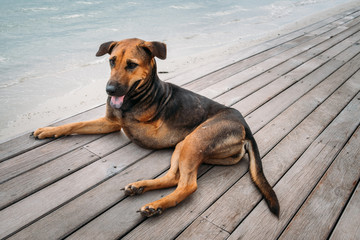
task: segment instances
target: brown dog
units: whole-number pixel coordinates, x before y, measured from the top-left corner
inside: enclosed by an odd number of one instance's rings
[[[242,115],[236,110],[222,105],[209,99],[169,83],[165,83],[158,78],[155,57],[166,59],[166,45],[159,42],[147,42],[137,39],[129,39],[117,42],[107,42],[101,45],[96,56],[101,56],[108,53],[111,70],[111,75],[106,87],[108,94],[106,116],[97,120],[67,124],[62,126],[41,128],[34,131],[34,136],[40,139],[48,137],[56,137],[73,134],[92,134],[113,132],[122,129],[131,140],[142,147],[156,149],[175,147],[171,160],[171,167],[166,175],[158,179],[139,181],[125,186],[125,194],[130,195],[140,194],[150,190],[177,186],[176,190],[167,196],[161,199],[143,206],[140,211],[145,216],[151,216],[162,213],[167,208],[174,207],[197,189],[197,171],[200,163],[231,165],[240,161],[247,151],[249,155],[249,163],[250,174],[253,181],[263,195],[272,213],[279,217],[279,204],[275,193],[267,181],[263,173],[261,160],[256,142],[249,128]]]

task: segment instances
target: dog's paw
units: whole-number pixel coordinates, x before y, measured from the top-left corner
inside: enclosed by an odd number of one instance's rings
[[[34,132],[30,132],[32,133],[28,136],[31,138],[33,138],[37,140],[38,138],[39,137],[35,136]]]
[[[140,212],[142,216],[146,217],[150,217],[158,215],[161,215],[163,212],[162,208],[156,208],[156,209],[150,206],[145,206],[147,205],[143,206],[139,212]]]
[[[125,195],[130,196],[138,195],[143,193],[144,189],[144,187],[135,187],[134,185],[131,184],[127,185],[124,189]]]
[[[63,134],[58,130],[60,130],[59,127],[43,127],[45,128],[40,128],[33,132],[32,136],[36,139],[52,138],[52,137],[56,138],[62,136]]]

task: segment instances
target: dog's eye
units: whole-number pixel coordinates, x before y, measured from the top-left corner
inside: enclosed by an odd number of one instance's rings
[[[131,70],[135,69],[138,65],[137,63],[130,61],[128,61],[127,64],[126,69]]]
[[[114,58],[109,59],[109,63],[111,68],[115,67],[115,65],[116,57],[112,57]]]

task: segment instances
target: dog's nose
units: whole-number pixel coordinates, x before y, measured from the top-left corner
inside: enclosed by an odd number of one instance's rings
[[[116,87],[112,85],[107,85],[106,88],[106,92],[110,95],[114,95],[116,90]]]

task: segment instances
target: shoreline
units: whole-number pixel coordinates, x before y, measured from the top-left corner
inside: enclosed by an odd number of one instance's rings
[[[107,96],[105,90],[105,86],[108,79],[109,73],[108,67],[106,63],[106,57],[98,61],[105,63],[89,66],[95,68],[94,71],[101,71],[103,76],[101,81],[95,81],[85,86],[77,87],[63,96],[49,99],[25,113],[17,115],[16,119],[8,123],[6,128],[0,130],[0,143],[4,142],[21,135],[34,131],[36,128],[46,126],[79,113],[96,107],[105,103]],[[219,69],[240,59],[239,54],[248,48],[297,30],[316,22],[326,18],[345,11],[359,5],[359,1],[352,2],[343,4],[311,15],[272,31],[263,34],[255,39],[251,39],[230,44],[212,49],[202,53],[180,58],[172,57],[166,60],[157,60],[158,71],[163,72],[169,72],[166,74],[159,74],[160,79],[167,81],[171,81],[180,78],[184,73],[194,71],[197,69],[206,68],[207,65],[215,66],[213,70]],[[171,48],[170,44],[167,48]]]

